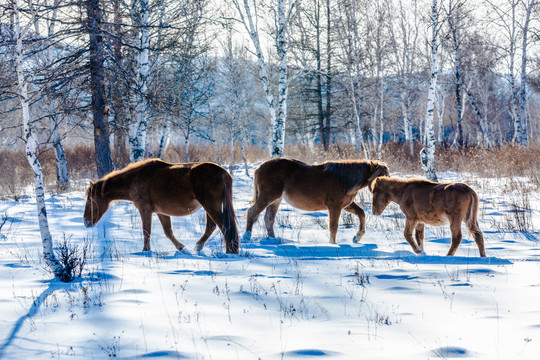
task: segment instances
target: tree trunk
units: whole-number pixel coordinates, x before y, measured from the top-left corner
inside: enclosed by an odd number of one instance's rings
[[[190,133],[189,128],[186,132],[184,139],[184,160],[186,163],[189,162],[189,155],[190,137]]]
[[[314,4],[315,8],[314,21],[315,21],[316,41],[315,57],[316,65],[316,74],[317,88],[316,92],[317,102],[317,113],[318,127],[320,140],[323,145],[324,151],[328,150],[328,139],[327,132],[325,126],[325,115],[323,109],[323,92],[322,69],[321,44],[320,10],[320,4],[318,1]]]
[[[168,114],[165,118],[160,139],[157,157],[162,158],[169,142],[169,117]]]
[[[129,136],[130,150],[130,158],[131,162],[143,160],[146,155],[147,139],[146,141],[148,122],[148,103],[147,98],[149,70],[149,51],[150,45],[149,22],[149,4],[148,0],[139,0],[140,6],[139,22],[140,30],[137,64],[138,68],[136,86],[136,102],[135,109],[136,119],[135,123],[130,126]]]
[[[32,169],[34,177],[34,185],[37,209],[39,227],[42,241],[43,251],[43,256],[47,264],[52,270],[57,277],[62,275],[64,269],[55,256],[53,249],[53,240],[49,228],[45,200],[43,176],[42,168],[37,156],[38,150],[38,142],[32,124],[29,106],[28,93],[28,83],[24,73],[23,54],[24,50],[23,45],[23,31],[20,26],[20,18],[17,0],[14,0],[13,4],[14,14],[14,31],[16,39],[16,48],[15,61],[17,77],[17,90],[22,110],[25,146],[27,160]]]
[[[437,0],[433,0],[432,7],[432,28],[431,51],[431,72],[430,83],[428,92],[426,118],[425,123],[425,141],[424,148],[421,150],[420,155],[422,166],[427,178],[432,181],[437,181],[437,178],[435,170],[435,140],[433,127],[434,113],[435,94],[437,83],[437,77],[438,73],[437,64],[437,52],[438,46],[437,42],[438,30],[438,17]]]
[[[250,5],[248,0],[243,0],[243,6],[240,6],[239,1],[235,0],[234,4],[251,39],[255,49],[255,53],[259,70],[259,77],[265,93],[266,102],[270,117],[271,125],[271,130],[270,153],[271,157],[278,157],[283,155],[285,130],[287,111],[288,80],[287,75],[287,18],[285,8],[285,0],[278,0],[276,39],[276,46],[278,55],[279,63],[278,103],[276,112],[275,99],[271,91],[269,75],[269,69],[264,57],[261,46],[257,26],[252,13]]]
[[[461,89],[462,85],[462,76],[460,66],[460,62],[459,41],[457,35],[458,28],[456,10],[452,4],[452,0],[449,0],[449,9],[448,22],[452,36],[454,51],[454,64],[455,86],[455,96],[457,116],[457,142],[459,147],[463,147],[464,143],[463,124],[462,93]]]
[[[326,6],[327,14],[327,46],[326,50],[327,54],[326,73],[326,100],[325,123],[325,129],[327,149],[331,141],[331,105],[332,99],[331,92],[332,88],[331,59],[331,13],[330,0],[327,0]]]
[[[436,99],[438,107],[437,108],[437,119],[438,123],[437,138],[437,143],[442,146],[446,141],[444,133],[444,126],[443,121],[444,123],[445,100],[446,99],[445,95],[444,90],[441,86],[437,86],[437,90]]]
[[[104,58],[103,51],[104,47],[101,28],[102,24],[101,11],[99,4],[99,0],[87,0],[86,4],[87,10],[87,30],[89,34],[89,59],[90,79],[92,98],[91,106],[93,115],[94,135],[95,154],[98,177],[102,177],[113,170],[112,159],[109,141],[109,127],[106,115],[104,78],[103,67]]]
[[[531,0],[529,4],[526,7],[526,17],[522,32],[522,55],[521,70],[520,93],[520,121],[521,125],[520,142],[526,145],[528,142],[527,123],[526,114],[527,94],[526,96],[527,88],[527,71],[526,73],[527,63],[528,33],[530,20],[533,9],[537,4],[536,0]]]
[[[66,191],[69,187],[69,175],[68,166],[63,146],[62,145],[61,138],[59,130],[59,125],[57,121],[57,116],[54,112],[56,111],[55,101],[52,101],[52,105],[50,109],[51,113],[50,120],[51,138],[53,145],[55,155],[56,163],[57,185],[57,191],[61,192]]]
[[[486,146],[487,147],[491,147],[491,144],[489,138],[489,132],[487,124],[487,122],[484,122],[484,117],[481,112],[477,104],[468,89],[465,89],[465,92],[470,103],[477,116],[479,122],[479,126],[481,131],[481,135],[482,145]]]
[[[234,128],[231,129],[230,148],[230,155],[229,168],[229,172],[231,175],[232,176],[233,175],[234,165]]]
[[[246,176],[250,177],[249,176],[249,171],[248,162],[245,153],[245,139],[246,137],[244,133],[246,131],[242,130],[242,133],[240,137],[241,155],[244,165],[245,172]]]
[[[57,113],[57,102],[55,98],[51,96],[48,100],[50,102],[46,105],[49,118],[49,126],[51,134],[51,141],[54,149],[57,180],[57,191],[61,192],[66,191],[69,187],[69,175],[68,166],[60,134]],[[47,22],[47,36],[50,40],[54,37],[58,11],[58,0],[56,0],[51,18]],[[55,55],[51,48],[47,48],[46,55],[49,66],[53,64],[55,60]],[[41,37],[39,30],[39,24],[36,17],[35,24],[37,37]]]
[[[114,113],[113,131],[114,135],[114,153],[115,151],[114,161],[116,168],[124,168],[129,162],[129,155],[126,143],[126,127],[127,110],[124,102],[126,95],[125,87],[121,80],[120,71],[111,84],[111,100]],[[113,52],[115,61],[118,67],[123,67],[125,60],[122,51],[122,25],[121,0],[114,0],[113,4],[114,22],[112,29],[113,36],[111,36],[111,41],[113,45]]]
[[[288,48],[287,33],[287,24],[285,4],[285,0],[278,0],[278,17],[277,50],[279,61],[278,103],[278,112],[276,122],[272,127],[272,157],[278,157],[283,156],[284,148],[285,133],[287,113],[288,83],[288,77],[287,52]]]

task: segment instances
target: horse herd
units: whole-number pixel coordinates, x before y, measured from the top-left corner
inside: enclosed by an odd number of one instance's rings
[[[300,161],[286,158],[275,158],[266,161],[254,171],[254,200],[247,212],[247,222],[243,240],[248,241],[251,237],[252,228],[260,213],[266,209],[264,218],[268,236],[274,237],[273,225],[282,198],[296,208],[309,211],[327,210],[329,214],[330,243],[335,243],[339,219],[342,209],[359,217],[359,226],[352,242],[358,242],[365,233],[365,211],[353,200],[359,190],[367,186],[373,196],[372,213],[379,216],[390,202],[398,203],[406,218],[404,236],[416,254],[424,252],[424,224],[438,226],[449,222],[451,231],[451,245],[447,255],[454,255],[462,239],[461,223],[465,222],[469,232],[476,242],[481,256],[485,257],[484,239],[477,223],[478,197],[475,191],[464,183],[438,183],[420,179],[392,179],[387,165],[379,161],[361,160],[329,161],[318,165],[310,165]],[[173,164],[157,159],[150,159],[128,165],[125,169],[112,172],[95,182],[91,182],[86,192],[86,204],[84,212],[84,222],[87,227],[94,226],[108,209],[110,202],[114,200],[127,200],[133,202],[141,215],[144,242],[143,251],[150,250],[151,219],[153,212],[157,214],[165,234],[179,251],[185,246],[176,239],[172,229],[171,216],[183,216],[196,212],[201,206],[206,212],[206,227],[204,233],[195,246],[196,251],[200,251],[217,226],[223,234],[227,253],[239,253],[240,243],[233,203],[232,178],[227,171],[220,166],[211,162]]]

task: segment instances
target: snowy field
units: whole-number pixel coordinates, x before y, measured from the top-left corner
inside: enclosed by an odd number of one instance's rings
[[[0,359],[309,359],[422,359],[435,358],[540,359],[540,191],[526,179],[482,179],[467,174],[439,173],[440,181],[466,181],[480,194],[480,226],[485,236],[488,258],[479,258],[475,243],[464,239],[455,257],[444,257],[450,245],[449,228],[426,228],[425,255],[415,256],[402,236],[404,220],[397,207],[391,205],[380,218],[372,216],[369,191],[363,189],[356,200],[367,212],[367,233],[358,245],[351,242],[358,222],[349,215],[342,216],[336,246],[328,243],[327,212],[302,212],[282,203],[275,228],[278,239],[265,238],[262,215],[254,228],[252,242],[242,244],[241,255],[225,255],[220,233],[216,231],[200,254],[192,250],[204,228],[204,212],[173,220],[175,233],[189,250],[177,253],[154,216],[151,253],[142,253],[142,235],[139,214],[130,202],[115,202],[97,227],[87,230],[83,225],[84,192],[75,191],[47,198],[50,226],[57,244],[65,237],[75,244],[89,244],[91,250],[82,278],[67,284],[52,279],[40,257],[41,244],[33,195],[19,201],[0,201],[0,214],[4,220],[0,235]],[[252,181],[239,168],[235,174],[234,195],[241,236],[245,225],[245,212],[252,197]]]

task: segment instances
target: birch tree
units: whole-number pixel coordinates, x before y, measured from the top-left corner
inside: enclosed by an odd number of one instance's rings
[[[463,125],[462,92],[462,86],[463,78],[461,66],[461,44],[460,33],[462,29],[461,25],[463,16],[462,12],[465,2],[464,0],[448,0],[447,15],[447,21],[449,26],[449,30],[452,43],[454,68],[455,101],[457,116],[457,142],[459,147],[463,147],[464,143]]]
[[[338,2],[338,24],[337,28],[342,60],[346,70],[348,87],[347,94],[350,100],[354,119],[354,131],[356,150],[358,151],[362,150],[365,158],[368,158],[367,150],[363,139],[364,137],[362,129],[364,118],[364,109],[363,105],[364,101],[363,86],[365,76],[362,65],[362,55],[364,51],[360,31],[361,21],[360,16],[360,1],[356,0],[347,0]]]
[[[425,138],[424,147],[420,153],[420,157],[423,169],[427,178],[432,181],[437,181],[437,177],[435,169],[435,145],[434,122],[434,110],[438,72],[437,61],[439,25],[438,14],[438,7],[437,0],[432,0],[431,17],[431,37],[429,49],[431,50],[431,65],[430,80],[427,99],[427,104],[425,122]]]
[[[534,9],[538,6],[538,0],[507,0],[503,2],[497,2],[490,0],[486,0],[493,14],[494,24],[501,30],[500,32],[503,42],[498,45],[499,50],[507,62],[507,69],[508,73],[507,77],[510,87],[510,100],[509,105],[511,118],[513,123],[513,131],[512,142],[527,144],[526,104],[527,100],[526,94],[527,72],[527,66],[528,58],[527,53],[529,42],[528,34],[531,20],[533,20]],[[521,57],[520,84],[518,84],[517,75],[518,62],[517,58],[521,50]],[[521,37],[521,49],[518,44]]]
[[[40,39],[41,47],[40,51],[36,51],[34,55],[34,60],[38,66],[42,69],[35,82],[43,86],[44,98],[40,105],[49,119],[50,141],[54,149],[57,180],[57,191],[66,191],[69,187],[69,174],[67,162],[60,132],[60,112],[57,98],[61,94],[55,94],[56,84],[62,82],[56,79],[54,74],[55,64],[58,60],[59,47],[53,45],[57,41],[55,32],[60,0],[53,0],[52,4],[46,1],[41,4],[29,3],[29,10],[33,19],[33,27],[35,39]],[[38,14],[44,10],[41,7],[49,9],[49,15],[43,18]],[[46,36],[42,36],[42,29],[46,29]],[[59,66],[65,64],[61,60]]]
[[[522,33],[521,35],[522,39],[522,57],[521,62],[520,95],[520,109],[519,114],[521,127],[520,138],[520,142],[524,144],[528,144],[527,119],[526,115],[527,101],[527,73],[528,53],[529,39],[528,37],[530,25],[534,15],[535,11],[538,11],[539,5],[539,0],[527,0],[529,1],[522,0],[522,4],[525,14],[525,18],[521,27]],[[538,17],[536,17],[536,22],[538,26]]]
[[[149,21],[150,13],[149,0],[134,0],[132,7],[132,16],[139,31],[139,40],[136,48],[137,58],[135,88],[134,92],[135,114],[136,120],[129,127],[130,161],[132,162],[139,161],[145,158],[147,143],[148,112],[149,108],[148,97],[148,84],[150,72],[149,53],[150,55],[150,25]]]
[[[21,9],[19,4],[19,0],[12,0],[13,10],[15,45],[15,65],[17,76],[17,94],[20,101],[23,125],[26,157],[28,162],[32,169],[34,178],[34,186],[37,209],[39,227],[42,241],[43,251],[43,256],[47,264],[52,270],[55,276],[61,277],[64,272],[63,268],[59,261],[57,260],[53,250],[53,240],[49,229],[45,199],[43,176],[43,171],[37,155],[39,150],[37,136],[31,116],[28,91],[28,87],[31,81],[31,75],[25,73],[25,65],[24,58],[26,49],[23,42],[29,31],[29,27],[33,25],[31,19],[24,27],[21,23]]]
[[[260,39],[259,18],[258,14],[260,7],[255,1],[245,0],[232,0],[234,6],[237,11],[241,22],[248,33],[253,45],[257,59],[257,63],[259,70],[259,76],[265,95],[267,108],[270,116],[271,126],[271,138],[270,153],[271,157],[278,157],[283,155],[287,112],[288,80],[288,66],[287,62],[288,42],[288,28],[297,10],[297,4],[298,0],[277,0],[277,4],[269,6],[271,12],[274,16],[275,43],[278,59],[278,88],[277,105],[271,88],[270,71],[269,64],[265,58]]]
[[[416,69],[416,59],[417,45],[419,34],[418,4],[416,0],[412,1],[409,6],[404,5],[403,0],[398,0],[398,12],[396,20],[392,19],[389,22],[389,27],[396,69],[399,80],[400,90],[401,109],[403,120],[403,132],[405,136],[405,140],[409,145],[409,149],[411,157],[414,155],[414,141],[412,133],[412,123],[414,95],[413,96],[414,80],[413,75]],[[397,29],[394,29],[394,24],[398,24]]]
[[[299,8],[298,16],[292,24],[291,31],[295,36],[291,38],[290,47],[291,58],[296,61],[296,67],[302,69],[305,77],[303,88],[298,89],[303,96],[302,101],[309,103],[298,106],[314,106],[313,110],[309,111],[310,114],[314,112],[315,126],[324,149],[327,150],[330,142],[331,125],[330,121],[331,109],[331,78],[332,65],[331,24],[330,11],[331,5],[329,0],[312,0],[303,2],[303,6]],[[314,79],[315,84],[311,84]]]

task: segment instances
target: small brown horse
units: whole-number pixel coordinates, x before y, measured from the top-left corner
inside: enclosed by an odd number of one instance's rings
[[[319,165],[309,165],[297,160],[281,158],[277,158],[266,161],[256,169],[254,177],[254,204],[248,209],[246,231],[242,240],[248,241],[251,237],[251,233],[253,225],[260,213],[266,208],[265,221],[268,237],[274,237],[273,225],[279,205],[284,197],[293,206],[300,209],[310,211],[329,210],[329,220],[330,242],[335,244],[340,214],[343,209],[356,215],[359,219],[359,228],[353,241],[358,242],[365,232],[365,212],[353,200],[360,189],[368,185],[378,176],[389,176],[389,171],[387,165],[376,161],[360,160],[338,161],[326,162]]]
[[[477,244],[481,257],[485,257],[484,239],[477,222],[477,216],[479,199],[475,191],[465,183],[438,183],[420,179],[405,179],[385,178],[379,177],[371,184],[370,189],[373,195],[372,210],[374,215],[380,215],[391,201],[398,204],[406,217],[404,233],[405,238],[416,254],[424,251],[424,228],[425,224],[437,226],[445,224],[449,222],[452,236],[451,243],[447,256],[454,255],[460,244],[462,239],[461,225],[462,221],[466,223],[468,230]],[[415,233],[416,243],[413,238],[414,229]]]
[[[174,235],[171,224],[171,216],[184,216],[194,213],[202,206],[206,212],[206,230],[196,245],[196,250],[201,250],[217,225],[224,235],[227,253],[239,253],[239,239],[235,215],[232,203],[232,178],[224,168],[212,163],[198,163],[172,164],[156,159],[150,159],[132,164],[121,170],[112,172],[96,182],[91,183],[86,192],[87,201],[84,213],[84,222],[87,227],[94,226],[107,210],[111,201],[116,200],[131,200],[139,212],[142,220],[144,241],[143,251],[150,251],[151,218],[153,213],[157,213],[165,234],[172,242],[178,250],[182,250],[184,245],[178,241]]]

